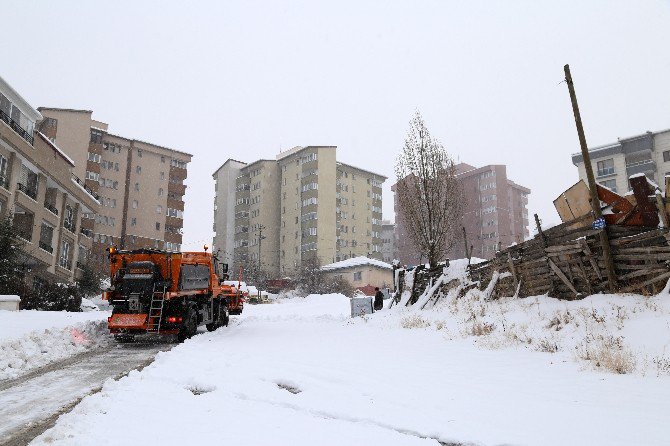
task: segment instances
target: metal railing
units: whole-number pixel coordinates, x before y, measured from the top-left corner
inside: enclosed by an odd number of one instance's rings
[[[35,200],[37,199],[37,189],[35,188],[28,187],[28,186],[22,183],[17,183],[18,187],[18,189],[28,196]]]
[[[53,205],[49,203],[44,203],[44,207],[48,210],[55,215],[59,215],[59,212],[57,208]]]
[[[100,202],[100,195],[91,190],[88,186],[86,186],[84,182],[78,177],[76,175],[72,174],[72,178],[75,182],[81,186],[92,196],[99,202]]]
[[[16,228],[17,235],[23,239],[29,242],[31,242],[32,238],[32,233],[27,230],[24,228]]]
[[[35,144],[34,143],[34,136],[21,127],[21,126],[8,115],[4,111],[0,110],[0,119],[9,125],[14,131],[31,145]]]
[[[74,221],[69,221],[65,220],[63,224],[63,227],[73,233],[75,233],[75,226]]]
[[[46,251],[52,254],[53,252],[53,247],[49,244],[46,243],[42,241],[39,242],[39,247],[45,251]]]

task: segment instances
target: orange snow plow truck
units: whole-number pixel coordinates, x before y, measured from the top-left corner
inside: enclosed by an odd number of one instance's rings
[[[230,314],[238,314],[242,312],[244,299],[237,286],[222,283],[227,279],[227,265],[218,263],[217,257],[207,251],[178,253],[147,249],[127,251],[110,248],[111,284],[104,296],[113,308],[112,316],[108,318],[108,328],[119,341],[132,341],[135,335],[148,333],[177,335],[180,342],[192,336],[200,325],[206,325],[207,330],[212,331],[228,324]]]

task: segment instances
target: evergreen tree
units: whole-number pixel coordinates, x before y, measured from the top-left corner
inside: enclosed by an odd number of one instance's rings
[[[8,295],[19,294],[22,288],[22,279],[18,273],[19,261],[19,250],[22,244],[15,229],[12,225],[9,217],[0,220],[0,258],[0,294]]]

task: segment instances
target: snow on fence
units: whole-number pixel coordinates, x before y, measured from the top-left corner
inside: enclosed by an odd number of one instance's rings
[[[593,228],[592,217],[588,215],[551,228],[538,233],[534,238],[496,253],[495,257],[487,261],[470,265],[467,269],[470,280],[477,283],[480,289],[484,291],[495,278],[491,298],[506,296],[526,297],[545,294],[560,299],[576,299],[603,291],[609,291],[606,269],[600,238],[600,231],[607,231],[613,259],[618,288],[621,293],[632,292],[654,296],[664,288],[670,277],[670,230],[666,228],[657,228],[611,225],[604,228]],[[435,284],[441,272],[424,269],[417,272],[408,305],[417,302],[431,282]]]

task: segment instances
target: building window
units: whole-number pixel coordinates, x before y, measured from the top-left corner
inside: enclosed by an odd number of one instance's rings
[[[102,138],[103,136],[101,131],[93,129],[91,129],[91,137],[90,142],[93,143],[98,144],[102,143]]]
[[[670,151],[664,151],[663,154],[663,158],[664,162],[670,162]]]
[[[158,196],[163,196],[164,190],[161,188],[159,188],[158,192]]]
[[[74,212],[73,208],[66,204],[66,208],[65,212],[63,225],[64,227],[72,232],[74,232],[75,228],[74,217]]]
[[[136,218],[132,217],[134,218],[131,218],[131,226],[134,226],[132,227],[136,226],[137,220],[136,222]]]
[[[139,183],[135,183],[134,187],[135,191],[139,191],[140,190]]]
[[[132,204],[132,208],[135,209],[139,208],[138,207],[138,202],[137,200],[133,200]]]
[[[362,279],[362,272],[360,271],[353,273],[353,280],[356,281],[361,281]]]
[[[64,268],[69,270],[71,267],[70,257],[71,245],[68,240],[63,240],[61,243],[61,251],[59,259],[59,265]]]
[[[138,157],[141,158],[142,158],[143,155],[142,150],[143,149],[138,149],[137,152]]]
[[[159,204],[156,208],[156,213],[161,213],[162,215],[162,206],[160,205]]]
[[[156,230],[160,230],[160,223],[158,222],[155,223]]]
[[[137,165],[139,166],[136,166],[136,172],[137,174],[141,174],[142,169],[141,166]]]
[[[165,172],[160,172],[160,179],[163,180],[165,179]]]
[[[597,175],[598,177],[610,175],[615,173],[614,164],[613,159],[606,159],[608,160],[598,161],[597,164]]]
[[[612,180],[602,181],[600,183],[601,185],[610,189],[614,192],[617,192],[616,181],[615,179],[610,179]]]
[[[101,161],[101,155],[89,152],[88,155],[88,161],[90,161],[96,163],[100,163]]]
[[[165,163],[165,156],[161,156],[161,163]]]

